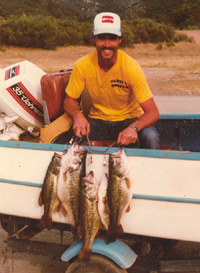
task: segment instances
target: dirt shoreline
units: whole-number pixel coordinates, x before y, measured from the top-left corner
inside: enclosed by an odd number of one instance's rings
[[[133,48],[124,48],[123,50],[137,61],[141,66],[147,79],[147,81],[154,95],[190,95],[199,96],[200,92],[200,69],[199,65],[200,51],[200,30],[192,30],[188,31],[181,31],[181,33],[187,33],[188,36],[194,38],[195,43],[181,42],[169,47],[166,43],[162,43],[162,49],[159,51],[156,44],[135,44]],[[94,47],[78,46],[70,46],[68,47],[59,47],[54,51],[38,49],[34,49],[10,47],[5,47],[5,51],[0,51],[0,57],[1,61],[0,68],[3,69],[20,61],[28,60],[41,68],[47,73],[54,73],[63,70],[72,69],[77,59],[89,53],[94,50]]]

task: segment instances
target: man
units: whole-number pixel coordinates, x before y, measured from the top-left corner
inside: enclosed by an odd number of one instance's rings
[[[140,147],[144,148],[159,149],[159,137],[157,131],[152,125],[159,119],[159,112],[140,66],[137,62],[118,48],[121,42],[121,24],[120,17],[116,14],[108,12],[104,12],[97,15],[94,20],[93,35],[93,39],[96,50],[77,61],[71,75],[70,80],[66,88],[66,97],[64,103],[65,112],[73,119],[73,130],[75,135],[80,138],[89,134],[89,140],[101,140],[110,139],[117,140],[117,144],[128,145],[137,142],[139,136]],[[87,120],[78,107],[77,101],[83,90],[86,87],[92,102],[92,107],[90,112]]]

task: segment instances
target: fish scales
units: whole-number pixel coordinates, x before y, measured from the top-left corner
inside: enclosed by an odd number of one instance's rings
[[[85,163],[87,151],[86,149],[80,146],[75,142],[69,149],[63,157],[61,164],[61,168],[58,183],[58,196],[61,202],[63,209],[64,207],[65,215],[67,212],[71,221],[72,227],[71,225],[71,230],[73,234],[74,240],[78,239],[79,210],[80,192],[80,187],[81,177],[85,175]]]
[[[66,172],[66,184],[64,188],[65,192],[65,198],[63,204],[64,207],[68,213],[72,223],[72,226],[78,227],[79,215],[79,210],[80,190],[80,182],[82,165],[81,164],[80,168]]]
[[[80,232],[82,236],[83,242],[83,246],[80,251],[79,255],[79,259],[82,260],[87,261],[90,259],[91,251],[91,247],[94,240],[99,230],[100,226],[100,217],[98,211],[98,185],[96,181],[94,179],[94,175],[92,171],[91,171],[88,176],[82,179],[80,205]]]
[[[127,193],[126,180],[125,178],[122,178],[115,175],[111,175],[111,181],[113,181],[108,188],[108,196],[110,196],[110,198],[108,198],[108,201],[111,213],[110,216],[110,221],[114,227],[120,224],[120,221],[123,214],[126,210],[128,205],[129,205],[129,194]]]
[[[41,192],[39,198],[38,202],[40,206],[44,205],[44,213],[41,219],[40,223],[40,227],[43,228],[47,227],[50,230],[52,227],[52,215],[55,210],[59,208],[59,206],[60,202],[57,196],[57,187],[58,177],[61,165],[61,155],[54,153],[54,154],[48,167],[45,176]]]
[[[125,153],[123,147],[117,152],[109,155],[109,177],[107,193],[108,197],[108,204],[110,212],[110,220],[109,227],[107,233],[107,243],[115,241],[117,236],[123,234],[123,229],[121,223],[121,219],[123,215],[127,210],[130,204],[132,196],[132,188],[130,176],[130,171],[129,167],[128,160]]]

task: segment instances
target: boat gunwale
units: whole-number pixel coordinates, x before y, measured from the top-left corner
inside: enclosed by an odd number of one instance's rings
[[[127,156],[140,157],[164,158],[169,159],[191,160],[200,160],[200,152],[183,151],[167,150],[159,150],[135,148],[125,148],[125,152]],[[70,147],[70,145],[58,144],[38,143],[32,142],[14,141],[10,141],[0,140],[0,147],[5,148],[17,148],[21,149],[38,150],[60,152],[62,152],[66,150]],[[88,153],[95,154],[108,154],[116,152],[119,148],[117,147],[111,147],[110,149],[106,149],[109,147],[92,147],[92,152],[89,146],[83,146],[86,150],[87,148]]]

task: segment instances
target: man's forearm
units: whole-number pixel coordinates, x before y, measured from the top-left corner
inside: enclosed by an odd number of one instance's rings
[[[80,108],[77,103],[77,100],[72,98],[68,96],[67,95],[64,101],[64,108],[67,114],[74,120],[76,119],[77,115],[82,114],[80,110]]]
[[[77,100],[72,98],[67,95],[64,101],[64,108],[67,114],[72,118],[74,123],[73,125],[73,129],[76,136],[80,138],[85,135],[90,133],[90,126],[87,120],[84,116],[79,107],[77,103]]]
[[[144,113],[131,125],[137,126],[139,130],[143,130],[142,129],[155,123],[159,118],[159,111],[155,103],[153,98],[152,98],[147,101],[143,103],[140,105],[142,108]]]
[[[139,130],[139,131],[146,127],[150,126],[156,122],[159,118],[159,112],[149,113],[147,112],[145,113],[138,118],[132,125],[137,126]]]

